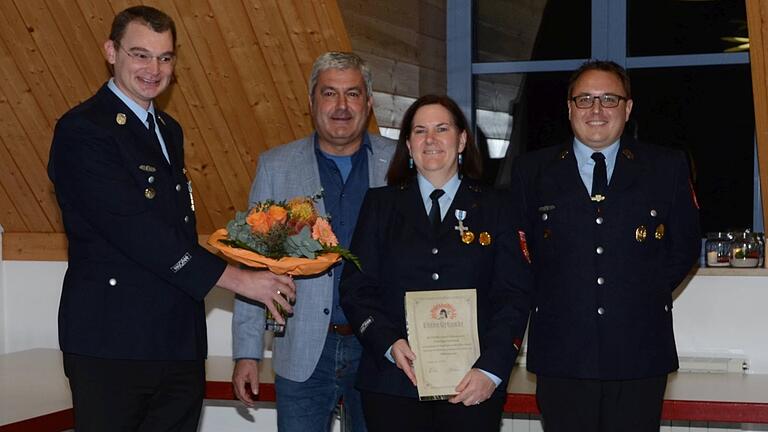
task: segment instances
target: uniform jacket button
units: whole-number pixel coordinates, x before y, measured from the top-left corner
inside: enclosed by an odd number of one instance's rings
[[[434,255],[438,254],[439,251],[438,248],[432,248],[431,253]]]
[[[541,220],[544,221],[546,221],[548,219],[548,215],[547,213],[543,213],[541,216]]]
[[[598,246],[596,249],[596,253],[599,255],[603,254],[604,250],[605,249],[601,246]]]
[[[602,224],[604,220],[603,217],[597,217],[595,220],[596,224],[600,225],[601,224]]]
[[[602,307],[598,307],[597,312],[601,316],[605,314],[605,309]]]
[[[439,278],[439,274],[437,273],[433,273],[431,276],[432,280],[433,280],[437,281]]]
[[[598,277],[597,280],[597,284],[599,285],[603,285],[605,283],[605,279],[602,277]]]
[[[189,216],[185,216],[184,218],[184,222],[187,223],[189,222]]]
[[[108,281],[109,285],[114,287],[115,286],[117,285],[117,279],[115,278],[110,278]]]
[[[175,188],[177,192],[178,191],[181,191],[181,186],[180,184],[176,184]]]

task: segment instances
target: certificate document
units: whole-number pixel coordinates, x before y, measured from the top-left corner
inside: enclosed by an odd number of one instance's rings
[[[420,400],[436,400],[447,399],[456,394],[455,388],[479,357],[480,353],[477,322],[476,289],[462,289],[460,290],[443,290],[406,292],[405,298],[406,318],[409,346],[416,356],[414,364]]]

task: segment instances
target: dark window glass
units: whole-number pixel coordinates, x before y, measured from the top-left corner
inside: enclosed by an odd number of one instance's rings
[[[714,0],[704,1],[682,0],[627,0],[627,48],[629,56],[717,53],[729,50],[737,50],[740,45],[742,51],[747,51],[746,42],[747,34],[745,0]]]
[[[518,60],[545,60],[583,58],[588,58],[590,49],[590,26],[591,6],[589,0],[476,0],[473,27],[475,32],[474,61],[481,62],[513,61]]]
[[[634,107],[625,132],[636,134],[640,139],[683,150],[688,156],[694,184],[701,210],[703,232],[720,231],[752,227],[753,204],[754,120],[751,80],[749,65],[719,66],[630,70]]]
[[[571,72],[528,73],[491,75],[478,75],[475,80],[475,108],[478,142],[482,145],[485,138],[499,139],[503,133],[506,147],[505,156],[502,160],[491,160],[484,171],[486,178],[491,177],[499,188],[508,186],[510,179],[510,165],[516,155],[550,145],[558,145],[570,139],[570,128],[567,116],[567,85]],[[508,117],[502,121],[498,118],[504,114]]]

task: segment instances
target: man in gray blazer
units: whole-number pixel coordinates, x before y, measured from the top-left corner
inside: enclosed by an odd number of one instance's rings
[[[322,191],[324,197],[316,204],[319,214],[331,215],[331,224],[342,246],[349,246],[360,206],[368,188],[385,185],[385,175],[395,146],[393,141],[365,132],[373,105],[370,70],[361,58],[351,53],[327,52],[315,60],[309,85],[310,107],[316,130],[312,135],[268,151],[261,155],[249,200],[251,204],[268,199],[285,200],[298,196],[312,196]],[[318,276],[296,280],[296,302],[293,316],[288,320],[284,336],[274,338],[272,363],[276,373],[275,382],[277,397],[278,430],[282,432],[328,431],[334,410],[340,398],[344,399],[344,430],[356,432],[365,430],[359,395],[353,385],[362,349],[339,305],[338,287],[343,263]],[[236,361],[233,382],[237,397],[247,405],[252,406],[258,386],[258,361],[262,358],[265,327],[265,311],[262,305],[237,298],[235,302],[233,322],[233,357]]]

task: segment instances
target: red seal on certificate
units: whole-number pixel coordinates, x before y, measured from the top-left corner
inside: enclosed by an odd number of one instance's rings
[[[447,319],[452,320],[456,319],[457,314],[457,310],[452,304],[448,303],[438,303],[431,307],[430,313],[432,320],[438,320]]]

